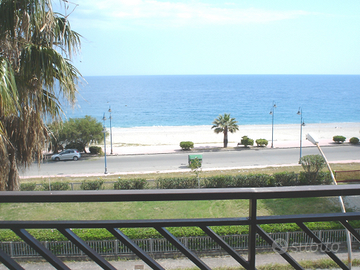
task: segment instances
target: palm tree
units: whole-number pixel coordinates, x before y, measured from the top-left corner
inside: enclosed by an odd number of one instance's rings
[[[218,134],[219,133],[224,133],[224,138],[223,142],[224,144],[224,148],[226,148],[228,143],[228,132],[234,133],[235,132],[239,129],[237,123],[239,122],[234,119],[236,118],[231,118],[230,115],[225,113],[224,115],[219,115],[219,117],[214,120],[212,124],[213,124],[212,129],[214,129],[214,132]]]
[[[63,97],[71,103],[75,103],[75,95],[77,91],[77,84],[82,75],[71,63],[72,54],[80,51],[80,35],[71,30],[68,17],[54,12],[50,0],[0,0],[0,113],[0,190],[15,190],[19,189],[18,168],[28,166],[36,159],[40,162],[42,155],[42,151],[48,133],[45,121],[61,118],[61,105],[58,98]],[[67,9],[68,2],[64,0],[65,10]]]

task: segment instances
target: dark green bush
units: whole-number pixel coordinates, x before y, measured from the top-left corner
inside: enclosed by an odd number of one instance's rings
[[[190,141],[182,141],[181,143],[180,141],[180,146],[182,149],[183,150],[191,150],[189,149],[194,148],[194,143]]]
[[[65,149],[76,149],[80,152],[82,152],[83,147],[81,143],[75,142],[71,142],[65,146]]]
[[[358,144],[359,142],[359,138],[355,137],[351,137],[353,138],[350,138],[349,142],[352,144]]]
[[[268,140],[264,139],[257,139],[256,142],[257,146],[262,146],[263,147],[268,145]]]
[[[114,183],[114,189],[117,190],[128,190],[141,189],[145,189],[148,187],[148,183],[146,179],[137,178],[135,179],[120,179],[120,177],[116,183]]]
[[[274,183],[273,177],[269,175],[265,174],[249,174],[247,175],[239,175],[233,176],[232,182],[229,185],[229,187],[263,187],[274,186],[273,181]]]
[[[196,177],[190,178],[178,178],[174,177],[176,178],[159,178],[156,180],[157,188],[162,189],[184,189],[197,188],[198,186],[198,181]]]
[[[346,139],[346,137],[338,135],[334,136],[333,137],[333,141],[339,143],[343,143]]]
[[[99,190],[101,189],[104,182],[105,181],[98,179],[100,180],[91,180],[93,181],[84,180],[81,184],[80,188],[83,190]]]
[[[20,186],[20,190],[23,191],[34,191],[36,187],[36,183],[21,183]]]
[[[217,175],[219,176],[214,176],[206,177],[203,182],[203,186],[206,188],[226,188],[230,186],[233,181],[233,177],[229,175]]]
[[[53,182],[50,184],[51,190],[59,190],[57,191],[64,190],[69,190],[70,186],[70,184],[66,182]],[[47,182],[43,182],[42,185],[43,190],[48,191],[49,191],[49,183]]]
[[[89,152],[92,154],[98,154],[102,155],[103,153],[103,151],[101,147],[97,146],[93,146],[89,147]]]
[[[254,144],[254,140],[247,137],[248,136],[243,136],[241,140],[240,144],[245,146],[246,147],[250,145],[252,146]]]
[[[296,173],[292,172],[280,172],[278,173],[274,173],[273,175],[274,181],[274,185],[277,186],[295,186],[300,184],[300,182]]]
[[[332,183],[332,179],[330,173],[331,172],[318,172],[317,175],[315,173],[311,172],[300,172],[299,177],[300,186],[301,185],[328,185]]]

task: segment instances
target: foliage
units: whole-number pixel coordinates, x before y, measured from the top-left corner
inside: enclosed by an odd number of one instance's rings
[[[326,163],[324,159],[321,155],[307,155],[302,157],[301,156],[300,163],[305,171],[305,172],[312,173],[316,173],[320,171],[321,169],[325,167]]]
[[[266,187],[273,186],[273,178],[271,175],[265,174],[249,174],[247,175],[237,175],[234,180],[234,187]]]
[[[337,136],[333,136],[333,141],[339,143],[343,143],[346,139],[346,137],[339,135],[335,135]]]
[[[75,149],[79,151],[82,151],[78,149],[82,149],[82,144],[78,142],[71,142],[69,143],[65,146],[65,149]]]
[[[252,146],[254,144],[254,140],[247,137],[248,136],[243,136],[241,140],[240,144],[245,146],[246,147],[250,145]]]
[[[331,172],[319,172],[316,174],[312,172],[311,173],[305,172],[300,172],[299,179],[300,186],[301,185],[328,185],[332,183],[332,179],[330,173]]]
[[[92,154],[98,154],[102,155],[104,154],[101,147],[97,146],[90,146],[89,148],[89,152]]]
[[[213,126],[210,128],[214,129],[214,132],[218,134],[219,133],[223,133],[224,135],[223,144],[224,142],[224,148],[226,148],[228,144],[228,132],[233,133],[234,133],[239,129],[237,123],[239,122],[234,119],[236,118],[231,118],[230,115],[225,113],[224,115],[220,115],[212,122]]]
[[[141,189],[145,189],[148,187],[148,183],[146,179],[137,178],[135,179],[121,179],[120,176],[118,180],[115,184],[114,182],[114,189],[117,190],[124,190]]]
[[[57,143],[63,146],[66,145],[66,148],[74,148],[81,152],[86,152],[85,148],[90,144],[100,142],[104,138],[103,129],[102,123],[98,121],[93,117],[87,115],[83,118],[71,118],[60,126],[60,129],[56,131],[58,134]],[[59,125],[56,126],[59,127]]]
[[[21,183],[20,186],[20,190],[23,191],[34,191],[36,187],[36,183],[34,182],[30,182],[28,183]]]
[[[257,146],[267,146],[268,144],[268,140],[264,139],[257,139],[256,142]]]
[[[274,181],[274,185],[277,186],[295,186],[300,184],[300,182],[298,178],[298,175],[293,172],[281,172],[277,173],[274,173],[273,175]]]
[[[181,143],[180,141],[180,146],[182,149],[183,150],[189,150],[193,148],[194,148],[194,143],[190,141],[182,141]]]
[[[1,136],[0,141],[0,190],[17,190],[19,186],[19,168],[28,166],[35,160],[41,161],[42,152],[48,133],[44,120],[48,119],[52,120],[60,118],[62,111],[59,98],[74,104],[77,90],[77,81],[81,76],[78,70],[72,65],[71,60],[73,53],[77,53],[80,48],[80,35],[71,30],[69,17],[53,11],[51,1],[39,0],[18,1],[10,0],[1,0],[0,5],[0,132]],[[64,1],[63,10],[69,9],[69,3]]]
[[[351,137],[349,141],[350,143],[355,145],[359,143],[359,138],[355,137],[352,137],[352,139]]]
[[[97,180],[89,181],[85,180],[81,183],[80,188],[83,190],[99,190],[101,189],[104,182],[103,180],[99,179]]]
[[[51,182],[49,185],[49,183],[44,181],[42,184],[41,184],[44,191],[48,191],[52,190],[61,191],[69,190],[70,188],[70,186],[68,182]],[[50,184],[50,188],[49,186]]]
[[[204,188],[226,188],[230,186],[233,181],[233,178],[235,177],[228,175],[220,175],[216,176],[207,177],[203,180],[203,184]]]
[[[305,175],[304,177],[309,180],[307,180],[309,184],[315,184],[317,181],[318,174],[324,167],[326,163],[324,159],[321,155],[307,155],[302,157],[301,156],[300,163],[305,171]]]
[[[198,179],[196,178],[158,178],[156,181],[157,188],[162,189],[185,189],[196,188],[198,184]]]

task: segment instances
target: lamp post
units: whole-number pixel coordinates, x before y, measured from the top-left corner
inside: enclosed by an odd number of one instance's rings
[[[316,145],[320,153],[324,159],[329,171],[334,184],[337,185],[337,182],[333,172],[327,159],[319,145],[318,141],[311,136],[310,134],[306,134],[306,139],[310,141],[312,144]],[[348,264],[350,270],[352,266],[352,251],[351,236],[349,230],[347,230],[347,234],[346,235],[347,239],[348,257]],[[339,196],[339,200],[342,212],[342,213],[346,213],[346,211],[342,196]]]
[[[111,114],[112,110],[111,112],[111,108],[109,105],[109,109],[108,111],[110,114],[109,118],[110,122],[110,136],[111,150],[110,154],[112,155],[113,154],[112,139],[112,127],[111,122],[112,118]]]
[[[107,163],[106,148],[106,132],[105,123],[106,119],[105,114],[104,112],[103,119],[102,118],[103,122],[103,126],[104,140],[104,149],[105,165],[105,170],[104,174],[105,174],[109,173],[107,171]]]
[[[274,130],[274,117],[276,105],[274,101],[273,104],[271,111],[270,110],[270,114],[272,115],[272,137],[271,148],[273,148],[273,144]]]
[[[302,114],[302,110],[300,106],[299,109],[297,113],[299,116],[300,114],[300,155],[299,163],[300,165],[300,161],[302,156],[302,127],[306,125],[305,124],[303,120]]]

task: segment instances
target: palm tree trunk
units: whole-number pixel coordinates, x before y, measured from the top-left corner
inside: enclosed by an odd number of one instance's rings
[[[224,139],[223,144],[224,142],[224,148],[227,148],[228,142],[228,131],[226,127],[224,130]]]
[[[8,175],[7,176],[6,190],[10,191],[14,191],[19,190],[19,177],[17,165],[16,161],[15,150],[13,147],[9,146],[8,149],[10,166]]]

